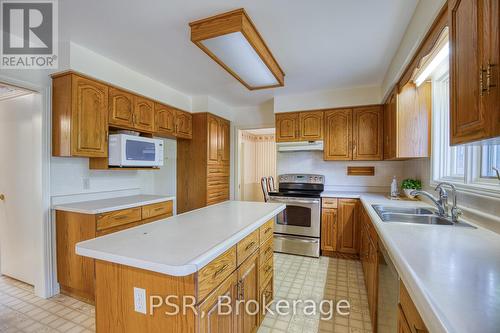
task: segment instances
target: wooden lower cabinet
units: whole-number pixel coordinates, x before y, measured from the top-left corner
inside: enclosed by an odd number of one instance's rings
[[[336,237],[337,233],[337,209],[329,208],[322,208],[321,221],[321,250],[324,255],[332,255],[337,249],[337,241]]]
[[[403,282],[400,280],[399,304],[398,327],[398,332],[406,332],[409,328],[409,332],[416,333],[427,333],[429,332],[419,313],[408,292]]]
[[[358,199],[332,198],[322,198],[321,229],[321,251],[323,255],[330,256],[338,256],[352,258],[357,258],[359,254],[359,239],[360,235],[359,220],[359,209],[360,203]]]
[[[238,269],[238,295],[239,305],[237,309],[237,333],[248,333],[255,332],[259,326],[259,312],[258,305],[260,289],[259,288],[259,253],[257,252],[246,260]]]
[[[94,304],[95,298],[95,260],[77,255],[75,251],[75,245],[79,242],[108,234],[172,216],[172,201],[166,201],[161,203],[114,211],[101,214],[86,214],[56,210],[56,236],[57,276],[60,287],[61,293],[77,298],[88,303]]]
[[[233,272],[210,296],[197,307],[198,313],[204,313],[204,316],[198,316],[198,320],[197,324],[199,333],[224,332],[232,333],[233,332],[240,332],[237,328],[236,318],[233,313],[225,314],[226,313],[219,314],[219,307],[223,308],[224,304],[227,304],[227,299],[231,299],[231,306],[234,308],[237,297],[238,276],[237,272]]]
[[[261,260],[267,257],[266,246],[271,239],[266,232],[274,218],[214,259],[200,270],[187,276],[173,276],[98,260],[96,262],[96,332],[101,333],[185,332],[194,333],[253,333],[257,331],[265,315],[259,306],[273,301],[273,259]],[[193,306],[186,308],[186,313],[180,312],[173,314],[173,307],[155,299],[155,308],[148,301],[146,314],[134,312],[134,287],[145,288],[147,300],[151,296],[159,296],[164,299],[168,296],[178,296],[168,301],[174,304],[181,305],[184,296],[188,297]],[[257,246],[252,254],[239,265],[237,263],[238,252],[244,252],[251,240],[256,241]],[[233,311],[229,311],[229,304]],[[166,311],[172,313],[167,316]],[[264,239],[259,238],[264,234]]]
[[[371,221],[364,208],[361,208],[359,216],[360,224],[360,256],[367,292],[367,296],[369,308],[369,312],[372,325],[372,330],[376,332],[377,322],[378,290],[378,265],[379,267],[378,239],[377,234]]]
[[[358,219],[359,201],[358,199],[338,199],[338,216],[337,251],[349,254],[357,254],[359,251],[358,241],[359,233],[359,223]]]

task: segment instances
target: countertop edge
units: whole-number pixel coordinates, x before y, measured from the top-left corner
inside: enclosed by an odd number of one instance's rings
[[[85,214],[90,214],[92,215],[105,213],[120,210],[126,209],[133,208],[146,205],[154,204],[166,201],[175,201],[176,196],[167,196],[155,199],[143,200],[138,200],[137,202],[126,204],[111,206],[106,208],[100,209],[96,209],[92,210],[68,207],[71,203],[52,206],[52,210],[55,210],[69,212]],[[80,202],[76,202],[77,205]]]
[[[403,256],[399,254],[397,248],[385,234],[385,232],[379,227],[378,223],[383,223],[369,203],[366,202],[364,196],[360,195],[360,200],[377,230],[378,237],[382,242],[395,266],[398,270],[398,273],[420,314],[430,332],[449,332],[451,331],[444,322],[444,318],[440,318],[437,314],[439,311],[424,291],[425,287],[420,284],[412,271],[410,266]],[[426,207],[431,207],[422,201],[420,205]]]
[[[186,276],[197,272],[218,256],[226,251],[272,218],[285,209],[286,205],[282,204],[280,207],[265,215],[256,221],[220,243],[201,255],[193,259],[185,265],[179,266],[174,266],[155,263],[148,261],[127,258],[119,255],[89,249],[79,246],[82,242],[76,244],[75,248],[76,254],[99,260],[101,260],[150,271],[173,276]]]

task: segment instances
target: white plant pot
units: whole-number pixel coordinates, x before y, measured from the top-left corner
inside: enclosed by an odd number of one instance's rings
[[[416,197],[410,194],[410,193],[414,191],[414,189],[403,189],[404,192],[406,197],[411,198],[409,199],[413,199]]]

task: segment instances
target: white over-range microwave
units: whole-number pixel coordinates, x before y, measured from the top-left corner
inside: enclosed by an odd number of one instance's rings
[[[109,166],[128,167],[158,167],[163,166],[164,147],[162,140],[124,134],[111,134],[109,137]]]

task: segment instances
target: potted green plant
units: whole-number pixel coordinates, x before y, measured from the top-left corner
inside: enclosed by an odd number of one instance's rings
[[[413,199],[415,196],[410,195],[411,192],[415,190],[421,190],[422,188],[422,184],[420,180],[412,179],[404,179],[401,186],[405,194],[408,198]]]

